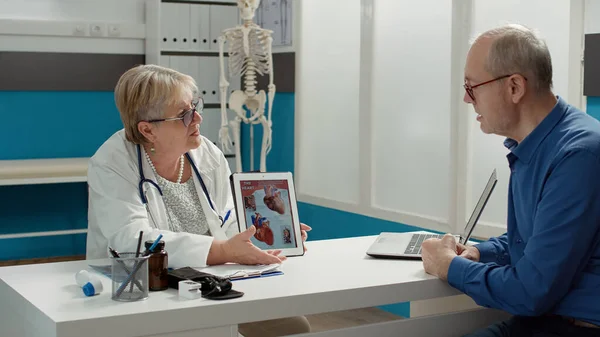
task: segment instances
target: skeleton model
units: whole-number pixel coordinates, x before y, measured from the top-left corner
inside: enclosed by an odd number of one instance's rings
[[[219,135],[219,139],[222,149],[227,151],[231,149],[232,143],[229,132],[229,125],[232,129],[236,156],[236,171],[242,172],[240,148],[240,127],[242,122],[250,125],[250,170],[253,170],[254,159],[253,154],[254,141],[253,136],[253,125],[261,124],[263,128],[263,133],[260,162],[260,171],[266,172],[266,155],[270,152],[272,139],[271,134],[272,121],[271,120],[273,100],[275,95],[275,86],[273,82],[272,37],[273,31],[262,28],[253,22],[254,14],[260,3],[260,0],[238,0],[238,5],[243,22],[241,26],[225,29],[219,39],[221,114],[222,121]],[[229,99],[229,108],[238,114],[233,121],[228,122],[226,104],[229,83],[225,77],[224,56],[224,45],[227,40],[229,48],[229,78],[241,75],[246,91],[234,90]],[[268,94],[261,90],[257,93],[257,73],[263,76],[269,74]],[[265,113],[265,105],[268,101],[268,117]]]

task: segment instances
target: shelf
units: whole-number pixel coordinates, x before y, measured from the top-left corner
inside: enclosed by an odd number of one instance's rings
[[[205,51],[195,50],[197,51],[189,50],[161,50],[161,56],[189,56],[212,57],[218,57],[220,52],[216,51],[204,50]],[[223,54],[225,55],[224,56],[228,57],[228,52]]]
[[[62,159],[40,159],[18,160],[0,160],[0,186],[17,185],[46,184],[55,183],[83,182],[87,182],[87,171],[89,158],[66,158]],[[235,158],[235,154],[225,154],[225,158]]]
[[[38,237],[56,236],[60,235],[64,235],[83,234],[87,233],[87,229],[74,229],[72,230],[61,230],[57,231],[37,232],[22,233],[6,234],[0,235],[0,239],[15,239],[19,238]]]
[[[16,160],[0,160],[0,186],[13,185],[46,184],[53,183],[83,182],[87,181],[87,171],[89,158],[62,158],[58,159],[38,159]]]
[[[196,0],[161,0],[162,3],[175,3],[188,4],[209,5],[214,5],[233,6],[237,6],[237,2],[234,0],[214,0],[210,1]]]

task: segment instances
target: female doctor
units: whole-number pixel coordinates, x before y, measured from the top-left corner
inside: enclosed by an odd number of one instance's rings
[[[90,160],[88,170],[89,197],[87,259],[107,258],[109,246],[120,252],[136,252],[139,233],[143,230],[143,241],[152,240],[162,233],[169,256],[169,266],[175,268],[187,266],[197,267],[233,262],[243,264],[263,264],[280,263],[285,259],[278,250],[265,252],[253,245],[249,239],[257,232],[255,226],[239,234],[229,180],[230,170],[223,154],[213,143],[199,134],[203,100],[194,96],[198,88],[191,77],[167,68],[154,65],[143,65],[132,68],[122,75],[115,88],[115,99],[124,127],[109,138]],[[240,332],[246,336],[278,336],[311,331],[305,316],[288,318],[240,325]],[[302,237],[306,241],[308,226],[302,225]]]
[[[135,252],[139,233],[143,230],[144,240],[152,240],[162,233],[169,256],[169,266],[176,268],[187,266],[199,267],[230,262],[245,264],[263,264],[278,263],[286,259],[277,251],[265,252],[253,245],[249,239],[256,232],[254,226],[239,234],[229,180],[230,170],[223,154],[213,143],[200,135],[202,100],[194,96],[198,88],[191,77],[167,68],[154,65],[143,65],[132,68],[122,75],[115,88],[115,99],[124,127],[105,142],[90,160],[88,170],[89,198],[89,228],[87,240],[87,258],[107,258],[109,246],[121,252]],[[310,227],[303,225],[303,240]]]

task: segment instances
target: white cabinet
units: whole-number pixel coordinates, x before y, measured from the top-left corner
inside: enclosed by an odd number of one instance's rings
[[[220,96],[219,79],[220,75],[219,70],[219,58],[209,56],[205,57],[196,57],[199,71],[200,82],[199,85],[199,89],[202,93],[204,98],[205,104],[218,104],[220,101]]]
[[[160,20],[161,42],[161,50],[172,50],[176,49],[176,44],[178,33],[178,28],[172,22],[176,20],[178,13],[178,8],[179,4],[173,3],[161,3],[160,10]]]
[[[191,50],[197,51],[210,49],[210,5],[189,5],[190,9],[190,20],[189,18],[190,26]]]
[[[160,17],[161,33],[161,49],[169,51],[218,51],[218,38],[224,29],[236,26],[239,22],[239,11],[237,6],[221,5],[189,4],[177,3],[161,3]]]
[[[178,50],[189,50],[190,48],[191,25],[190,24],[190,5],[183,4],[175,4],[177,8],[175,16],[172,22],[173,31],[177,34],[175,38],[176,42],[174,48]]]
[[[165,67],[170,67],[170,56],[162,55],[161,55],[159,59],[159,65]]]
[[[239,24],[239,8],[231,6],[226,6],[210,5],[210,31],[211,41],[210,50],[217,51],[219,50],[218,39],[224,29],[230,28],[234,27]]]
[[[175,56],[161,56],[161,65],[168,67],[193,77],[198,87],[199,93],[204,99],[205,104],[220,104],[221,98],[219,84],[220,75],[219,70],[219,58],[214,56],[195,56],[177,55]],[[230,83],[226,100],[227,101],[232,91],[240,89],[241,85],[239,75],[232,79],[227,79]],[[225,57],[224,61],[227,66],[228,59]]]
[[[200,133],[218,145],[218,133],[220,129],[221,121],[221,112],[220,108],[209,108],[204,110],[203,117],[203,121],[200,129]],[[236,115],[234,111],[228,110],[228,121],[231,121],[235,119]],[[231,155],[236,153],[233,148],[228,152],[223,151],[225,155]],[[236,167],[234,165],[232,168]]]

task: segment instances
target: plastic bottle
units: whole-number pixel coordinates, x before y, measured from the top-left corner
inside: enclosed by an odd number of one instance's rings
[[[149,256],[148,264],[149,290],[152,291],[168,290],[168,254],[165,250],[165,241],[160,241]],[[145,249],[148,250],[152,245],[154,241],[145,241]]]
[[[102,292],[103,290],[103,286],[101,281],[99,277],[90,273],[86,270],[80,270],[75,276],[76,283],[81,287],[85,296],[93,296]]]

